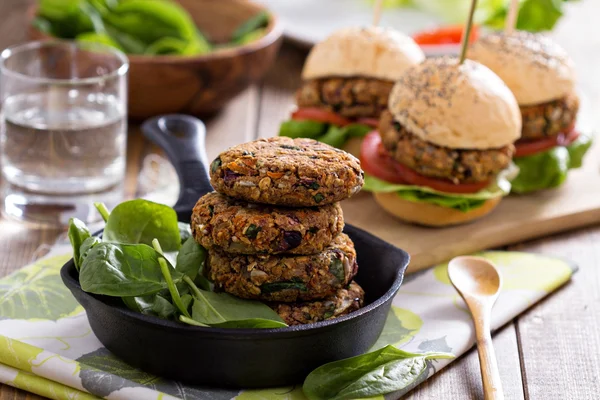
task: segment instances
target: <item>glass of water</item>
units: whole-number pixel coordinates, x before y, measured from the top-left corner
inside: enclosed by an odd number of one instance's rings
[[[1,102],[0,127],[0,166],[3,178],[4,212],[16,217],[44,222],[67,223],[67,214],[77,214],[88,221],[93,213],[85,207],[95,201],[109,200],[115,197],[115,189],[124,181],[127,128],[126,116],[127,104],[127,82],[128,62],[126,56],[118,50],[100,44],[68,41],[46,41],[30,43],[5,49],[0,55],[0,98]],[[49,218],[44,217],[44,208],[60,215]]]

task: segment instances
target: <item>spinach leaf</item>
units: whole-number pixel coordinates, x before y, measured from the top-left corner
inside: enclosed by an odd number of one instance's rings
[[[277,292],[282,290],[291,289],[295,289],[303,291],[307,291],[307,288],[305,284],[301,282],[289,281],[284,281],[280,282],[276,282],[263,284],[260,288],[263,293],[270,293]]]
[[[81,267],[85,258],[86,258],[90,250],[96,245],[102,242],[100,238],[95,236],[92,236],[84,240],[79,249],[79,266]]]
[[[178,222],[178,226],[182,245],[186,242],[188,238],[192,237],[192,233],[190,223]]]
[[[80,250],[81,246],[85,240],[91,237],[90,231],[87,227],[84,222],[76,218],[71,218],[69,222],[68,234],[69,240],[72,246],[73,250],[73,259],[76,269],[79,270],[80,268]]]
[[[80,269],[79,281],[83,290],[90,293],[121,297],[132,296],[143,296],[157,292],[168,287],[167,283],[163,276],[159,262],[160,254],[152,248],[144,244],[124,244],[103,242],[97,244],[91,248],[84,259]],[[183,275],[168,265],[173,281],[178,283],[182,279]]]
[[[177,256],[176,265],[176,270],[188,276],[194,281],[197,277],[202,278],[209,284],[208,280],[203,276],[203,272],[207,253],[205,249],[194,240],[194,238],[189,238],[182,246]],[[208,286],[201,285],[203,289],[208,290]]]
[[[319,141],[330,145],[337,148],[341,148],[348,139],[348,132],[343,128],[334,125],[330,125],[326,133],[318,139]]]
[[[170,207],[157,203],[141,199],[124,202],[115,207],[108,217],[103,236],[104,241],[133,244],[141,243],[151,246],[154,238],[158,239],[164,251],[169,251],[178,250],[181,246],[181,241],[176,212]]]
[[[233,328],[278,328],[287,326],[275,311],[263,303],[256,301],[240,299],[225,293],[217,293],[206,291],[202,291],[197,289],[193,291],[195,298],[192,307],[192,316],[193,320],[205,325]]]
[[[281,124],[279,132],[279,136],[284,136],[292,138],[311,138],[316,139],[323,134],[327,129],[327,124],[320,122],[308,120],[304,120],[300,121],[296,120],[289,120]]]
[[[187,307],[183,303],[181,299],[180,294],[171,275],[168,262],[164,257],[163,251],[159,242],[157,239],[153,239],[152,244],[154,249],[163,257],[159,257],[158,260],[159,265],[164,278],[167,283],[167,286],[174,304],[185,317],[191,317],[187,310]],[[188,279],[190,278],[183,275],[183,277]]]
[[[269,22],[269,15],[266,11],[262,11],[257,14],[244,22],[236,29],[232,35],[231,42],[241,42],[245,36],[255,31],[267,26]]]
[[[303,385],[304,394],[311,400],[336,400],[366,398],[382,395],[400,390],[415,382],[427,369],[427,360],[443,358],[453,358],[453,355],[446,353],[427,353],[421,354],[409,353],[389,345],[382,349],[362,355],[326,364],[316,369],[308,375]]]
[[[177,311],[177,309],[170,301],[159,295],[156,295],[153,303],[151,308],[154,313],[161,318],[166,319],[170,318],[170,317],[174,316]],[[192,297],[188,295],[190,298]]]
[[[164,297],[159,293],[146,296],[130,297],[122,297],[123,301],[127,307],[134,311],[147,315],[157,316],[164,319],[168,319],[176,315],[177,309],[166,297]],[[192,298],[189,294],[181,297],[188,309],[192,299]]]
[[[157,295],[153,294],[153,295],[133,297],[123,297],[122,299],[124,303],[127,307],[133,311],[138,312],[144,314],[155,315],[152,311],[152,307]]]

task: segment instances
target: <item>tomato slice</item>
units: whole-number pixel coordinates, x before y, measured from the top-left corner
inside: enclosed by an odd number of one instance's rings
[[[475,193],[485,188],[489,185],[490,181],[475,183],[466,183],[456,184],[450,181],[428,177],[424,176],[394,160],[390,157],[382,147],[381,138],[377,131],[371,131],[364,139],[361,147],[360,158],[362,168],[368,173],[378,178],[391,183],[405,184],[421,186],[426,186],[442,192],[453,193]]]
[[[326,123],[333,124],[339,126],[343,126],[347,125],[351,123],[351,121],[335,113],[317,108],[300,108],[291,114],[292,120],[309,120]]]
[[[464,27],[461,25],[453,25],[420,32],[413,35],[413,38],[417,44],[422,45],[460,44],[461,43]],[[469,38],[469,42],[473,42],[479,37],[479,30],[478,26],[473,26]]]
[[[532,140],[518,141],[515,144],[515,157],[522,157],[545,151],[557,146],[567,146],[577,139],[581,134],[574,129],[570,129],[569,131],[550,137]]]
[[[365,136],[361,145],[360,154],[361,167],[368,173],[378,178],[391,183],[403,184],[407,184],[395,171],[393,163],[395,162],[387,155],[380,151],[381,139],[379,133],[375,130]]]
[[[356,123],[366,125],[376,129],[377,127],[378,129],[379,121],[379,120],[375,118],[359,118],[356,122]]]

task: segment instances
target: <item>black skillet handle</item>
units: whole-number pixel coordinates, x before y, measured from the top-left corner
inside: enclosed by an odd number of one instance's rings
[[[141,127],[144,136],[162,148],[173,165],[178,175],[180,184],[180,194],[174,208],[181,220],[189,221],[193,207],[200,197],[213,190],[210,184],[205,144],[206,129],[204,124],[198,119],[192,116],[177,114],[172,114],[153,118],[144,122]]]

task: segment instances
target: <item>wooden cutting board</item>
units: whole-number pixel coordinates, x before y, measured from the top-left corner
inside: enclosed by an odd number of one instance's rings
[[[584,160],[584,167],[571,171],[565,184],[557,189],[526,195],[513,195],[506,197],[493,212],[484,218],[465,225],[445,228],[429,228],[406,224],[388,214],[376,204],[370,193],[363,192],[342,203],[346,222],[357,226],[407,251],[411,256],[411,262],[408,269],[409,273],[446,261],[455,256],[514,243],[600,222],[600,140],[596,136],[596,141]]]

